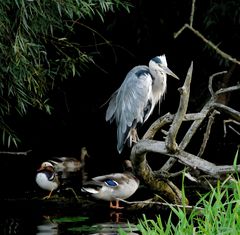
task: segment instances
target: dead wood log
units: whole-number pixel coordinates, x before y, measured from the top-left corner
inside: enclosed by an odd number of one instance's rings
[[[240,89],[240,85],[224,88],[214,92],[212,88],[212,82],[215,77],[225,73],[226,72],[222,72],[214,74],[209,78],[209,87],[210,97],[199,113],[193,114],[186,114],[190,91],[190,86],[192,75],[193,65],[191,62],[183,87],[179,88],[180,94],[180,100],[178,110],[175,115],[168,113],[161,117],[153,123],[139,142],[133,146],[130,158],[131,159],[136,173],[140,178],[144,184],[171,202],[179,204],[188,202],[182,194],[182,191],[168,179],[171,175],[170,170],[175,163],[178,162],[191,171],[195,172],[202,173],[206,176],[216,179],[220,179],[228,174],[240,172],[240,165],[225,165],[219,166],[201,158],[206,147],[209,137],[210,139],[211,128],[216,114],[223,112],[229,115],[236,122],[240,122],[240,112],[228,106],[218,103],[218,96],[227,92],[232,92]],[[184,150],[191,141],[192,138],[206,118],[209,118],[208,123],[198,155],[195,155]],[[147,160],[147,153],[158,153],[162,158],[166,157],[166,162],[158,171],[153,171]],[[179,130],[183,121],[193,121],[193,122],[182,139],[178,145],[176,139]],[[161,141],[153,140],[156,133],[169,123],[171,124],[168,132],[165,132],[166,136],[165,141]],[[199,179],[195,179],[196,182],[201,183],[200,176]]]

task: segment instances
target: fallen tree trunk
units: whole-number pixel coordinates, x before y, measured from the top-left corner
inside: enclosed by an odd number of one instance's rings
[[[189,100],[191,79],[192,79],[193,64],[191,62],[183,87],[179,88],[180,94],[180,100],[178,110],[175,115],[168,113],[161,117],[152,124],[140,141],[133,146],[130,157],[134,167],[136,175],[140,178],[145,185],[156,192],[166,200],[178,204],[186,204],[189,202],[182,193],[182,192],[173,182],[168,179],[176,173],[170,173],[170,170],[173,166],[177,162],[183,165],[184,173],[192,180],[206,186],[206,182],[202,181],[201,175],[215,179],[224,179],[226,175],[231,173],[240,172],[240,165],[223,165],[219,166],[201,158],[205,150],[211,132],[211,128],[216,114],[223,112],[229,115],[237,124],[240,120],[240,112],[218,102],[218,98],[221,94],[235,91],[240,89],[240,85],[239,85],[217,90],[219,91],[214,92],[212,86],[213,78],[226,73],[225,71],[212,75],[209,80],[209,91],[211,96],[199,113],[193,114],[186,114]],[[198,155],[195,155],[184,150],[191,141],[194,135],[200,127],[202,123],[208,117],[208,123]],[[147,156],[151,153],[158,153],[163,158],[167,158],[165,163],[158,171],[153,171],[147,160]],[[186,121],[193,121],[193,122],[178,145],[176,138],[182,123]],[[170,124],[169,130],[164,132],[166,136],[164,141],[153,140],[156,133],[163,128],[166,124]],[[197,178],[189,174],[196,173]]]

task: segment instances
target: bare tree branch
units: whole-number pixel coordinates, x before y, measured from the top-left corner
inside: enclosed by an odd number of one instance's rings
[[[215,50],[217,54],[218,54],[223,58],[227,60],[232,61],[232,62],[240,65],[240,61],[234,58],[230,55],[218,48],[217,45],[216,45],[206,38],[206,37],[193,27],[193,20],[195,9],[195,0],[192,0],[192,4],[190,18],[190,23],[188,24],[186,24],[178,30],[179,31],[175,33],[174,36],[175,39],[187,28],[192,31],[195,35],[204,41],[204,43],[214,50]]]
[[[217,179],[221,179],[232,173],[240,172],[240,165],[227,165],[219,166],[202,158],[208,141],[214,120],[215,114],[223,112],[228,115],[236,122],[240,123],[240,112],[232,108],[227,106],[227,102],[221,103],[220,95],[229,93],[240,89],[240,84],[230,87],[223,87],[214,92],[213,87],[213,78],[228,73],[225,71],[216,73],[209,77],[209,82],[208,86],[210,94],[209,98],[199,113],[193,114],[186,114],[189,100],[190,89],[190,85],[192,77],[193,64],[191,62],[183,87],[179,88],[180,94],[180,99],[178,109],[175,115],[168,113],[161,117],[153,123],[139,142],[133,146],[130,158],[133,164],[136,173],[149,188],[158,192],[166,197],[170,202],[181,203],[185,197],[173,182],[169,180],[170,173],[168,172],[176,162],[182,164],[184,168],[188,170],[187,174],[189,179],[193,178],[195,182],[210,186],[206,178],[211,179],[211,182],[216,182]],[[190,17],[190,23],[183,26],[175,35],[175,39],[187,28],[204,41],[207,45],[213,49],[224,58],[237,64],[240,64],[240,61],[234,58],[221,50],[214,44],[203,36],[200,32],[193,28],[194,13],[196,0],[192,0],[192,7]],[[201,146],[199,146],[199,152],[197,156],[185,150],[202,123],[209,116],[208,123]],[[147,160],[147,154],[156,153],[162,158],[167,158],[165,163],[158,171],[153,171]],[[176,142],[176,138],[183,121],[193,121],[193,122],[180,142],[179,147]],[[165,141],[159,141],[153,140],[154,136],[161,129],[166,136]],[[169,130],[162,130],[162,127],[167,125],[169,123]],[[194,173],[195,177],[190,176],[190,172]]]
[[[137,144],[133,146],[130,157],[136,173],[149,188],[158,192],[170,201],[177,203],[181,203],[183,199],[182,193],[173,182],[168,179],[171,174],[169,171],[174,164],[178,162],[194,172],[200,172],[213,179],[220,179],[230,173],[240,172],[240,165],[235,166],[229,165],[218,166],[199,157],[202,156],[207,144],[215,115],[222,111],[233,117],[237,122],[240,118],[240,113],[237,111],[225,105],[217,103],[217,96],[223,92],[231,92],[240,89],[238,85],[230,88],[219,89],[218,91],[214,92],[212,88],[213,77],[217,75],[224,74],[223,72],[212,75],[209,79],[209,90],[211,95],[206,103],[200,112],[195,114],[186,114],[189,98],[190,83],[192,74],[192,63],[187,74],[181,94],[178,111],[175,115],[168,113],[161,117],[152,124],[143,137]],[[197,156],[184,150],[191,140],[194,134],[196,133],[204,119],[210,114],[211,113],[206,131],[204,137],[203,142],[199,149],[199,156]],[[157,153],[163,157],[167,157],[166,163],[157,171],[153,171],[149,165],[147,159],[147,153]],[[191,125],[177,148],[176,137],[180,127],[183,121],[193,121],[192,125]],[[163,141],[157,141],[153,139],[157,131],[167,124],[171,124],[167,133],[167,138]],[[199,180],[195,179],[199,182],[206,185],[203,180]],[[188,172],[190,178],[192,177]],[[204,179],[199,176],[199,178]]]
[[[234,121],[236,120],[229,119],[228,120],[224,120],[223,122],[224,132],[224,137],[226,137],[227,132],[226,128],[226,124],[231,122],[232,123],[237,124],[235,125],[240,125],[240,122]],[[230,129],[232,129],[236,134],[240,135],[240,132],[239,132],[234,128],[230,125],[228,125]]]
[[[237,111],[225,105],[217,103],[213,103],[213,107],[220,111],[222,111],[226,113],[230,116],[237,121],[239,121],[240,123],[240,112]]]
[[[177,112],[175,116],[169,131],[168,135],[166,139],[166,146],[168,150],[172,152],[176,152],[177,150],[177,148],[176,137],[185,115],[187,110],[190,92],[190,87],[192,76],[193,67],[193,63],[191,63],[191,64],[188,71],[183,87],[179,89],[179,90],[181,94],[179,107]]]
[[[219,72],[214,74],[210,76],[209,81],[208,88],[211,95],[212,96],[213,96],[214,98],[215,94],[213,90],[213,87],[212,86],[214,77],[227,73],[227,71],[221,71],[223,72]]]
[[[193,23],[195,10],[195,0],[193,0],[192,3],[191,9],[190,20],[190,26],[193,27]]]
[[[212,125],[214,121],[214,118],[216,114],[219,114],[219,111],[218,113],[215,109],[211,114],[209,118],[208,123],[205,134],[204,135],[203,142],[200,148],[199,152],[197,156],[200,157],[203,155],[205,149],[209,138]]]

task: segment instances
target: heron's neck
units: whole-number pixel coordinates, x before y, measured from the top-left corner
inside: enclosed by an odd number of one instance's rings
[[[167,86],[166,82],[167,78],[166,79],[166,74],[162,74],[161,72],[154,70],[151,71],[152,78],[153,76],[152,87],[153,99],[155,104],[163,97],[166,91]]]

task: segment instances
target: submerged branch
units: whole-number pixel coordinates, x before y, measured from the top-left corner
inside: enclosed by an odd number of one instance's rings
[[[137,208],[139,204],[141,208],[143,204],[144,205],[148,206],[151,205],[158,205],[167,208],[178,208],[192,210],[190,211],[195,210],[202,211],[203,209],[203,208],[195,206],[186,205],[178,204],[174,204],[165,202],[153,201],[152,199],[141,201],[129,201],[121,199],[118,200],[121,201],[127,204],[131,205],[135,205]]]

